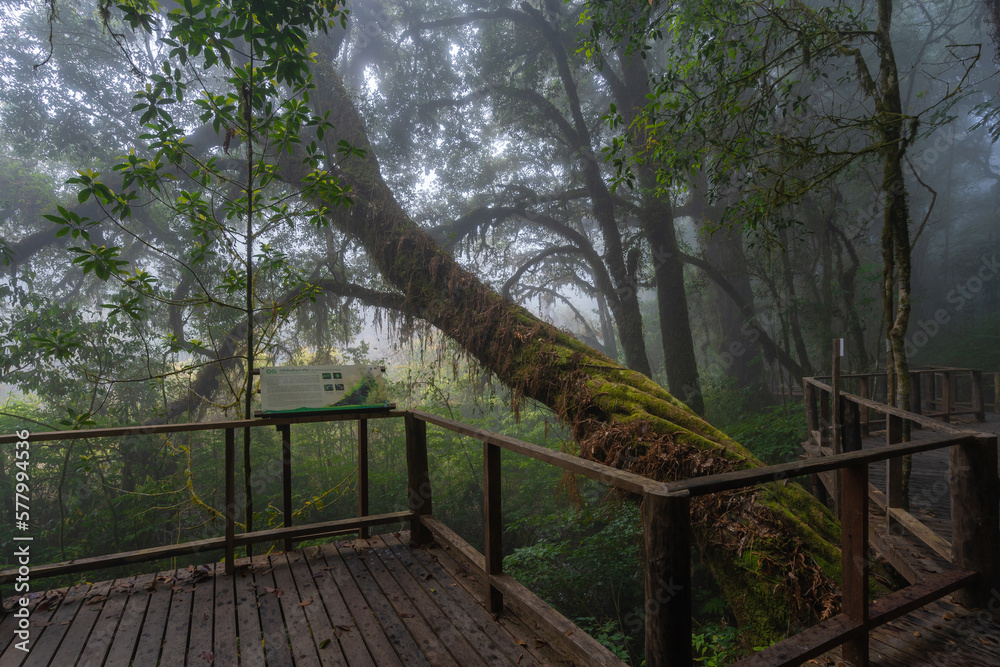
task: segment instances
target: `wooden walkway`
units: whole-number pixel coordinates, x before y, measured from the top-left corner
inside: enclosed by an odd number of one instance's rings
[[[870,631],[871,663],[872,667],[1000,667],[1000,592],[995,597],[996,605],[994,610],[973,610],[957,604],[949,596]],[[948,473],[949,451],[944,449],[913,455],[910,485],[910,513],[949,543],[952,536]],[[884,511],[874,502],[869,504],[870,540],[877,552],[892,549],[892,561],[901,574],[912,583],[950,567],[949,563],[917,540],[898,524],[889,529]],[[995,434],[1000,432],[1000,415],[988,414],[986,423],[968,422],[953,425],[959,428]],[[869,482],[876,489],[885,490],[886,463],[880,462],[869,466]],[[838,649],[806,664],[830,667],[843,665]],[[885,431],[876,431],[862,441],[865,449],[885,446]],[[913,429],[913,441],[932,436],[932,432]]]
[[[16,619],[9,613],[0,622],[0,667],[96,665],[175,666],[392,665],[396,666],[441,665],[457,666],[573,664],[535,624],[508,611],[493,617],[483,605],[483,583],[469,567],[440,547],[415,549],[405,545],[409,535],[402,532],[238,560],[235,576],[224,576],[220,563],[73,587],[48,593],[32,602],[30,651],[26,653],[16,648]]]

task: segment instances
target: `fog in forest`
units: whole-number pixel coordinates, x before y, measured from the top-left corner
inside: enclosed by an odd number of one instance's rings
[[[34,1],[4,0],[0,6],[0,417],[3,433],[248,418],[260,407],[251,370],[266,366],[353,364],[386,365],[391,400],[627,468],[618,450],[592,444],[601,427],[649,418],[656,434],[683,432],[723,442],[694,412],[767,463],[794,460],[805,432],[801,378],[831,373],[831,340],[844,338],[844,370],[888,373],[880,398],[908,408],[911,369],[941,365],[1000,372],[1000,78],[995,5],[971,0],[725,2],[565,1],[257,3],[250,23],[245,3]],[[49,561],[218,534],[220,502],[215,433],[201,441],[148,437],[36,448],[36,491]],[[545,598],[636,665],[643,650],[633,622],[642,606],[635,510],[602,487],[504,459],[508,567],[545,588]],[[351,443],[305,426],[295,496],[304,518],[334,517],[353,501]],[[481,471],[457,441],[437,435],[435,507],[472,535],[481,509]],[[706,655],[728,656],[776,635],[754,630],[725,600],[733,594],[722,581],[696,604]],[[258,527],[277,522],[276,434],[260,439],[238,506]],[[400,430],[387,427],[373,439],[384,500],[404,487]],[[640,387],[629,370],[654,381],[656,409],[600,382]],[[573,591],[597,562],[610,569],[608,589]],[[13,451],[0,454],[0,489],[11,490]],[[613,542],[631,545],[626,556],[609,555]],[[541,581],[556,561],[564,579]],[[0,542],[13,531],[4,506]]]

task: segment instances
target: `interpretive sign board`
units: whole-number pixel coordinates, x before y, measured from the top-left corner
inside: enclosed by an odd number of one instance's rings
[[[263,414],[310,412],[367,408],[386,408],[390,406],[387,396],[384,378],[384,368],[377,366],[353,365],[332,366],[301,366],[265,367],[260,369],[260,388]]]

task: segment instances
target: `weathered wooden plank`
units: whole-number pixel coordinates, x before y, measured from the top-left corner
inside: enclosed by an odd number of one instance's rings
[[[394,580],[406,599],[410,601],[452,656],[461,666],[494,664],[485,660],[481,652],[483,647],[490,651],[491,655],[495,661],[504,662],[505,658],[487,642],[479,642],[475,648],[469,638],[459,631],[450,615],[437,602],[448,602],[445,595],[434,595],[422,588],[380,536],[374,536],[369,542],[372,547],[366,560],[370,567],[380,565]]]
[[[22,663],[26,667],[41,667],[47,665],[55,654],[67,632],[69,624],[73,621],[83,604],[85,598],[92,588],[89,584],[79,584],[69,589],[49,621],[45,630],[31,646],[27,659]]]
[[[439,607],[446,612],[454,624],[477,649],[489,664],[504,664],[504,661],[494,655],[497,650],[505,656],[506,662],[524,665],[535,662],[517,644],[513,636],[504,630],[497,619],[465,592],[454,579],[426,549],[410,549],[396,537],[390,534],[381,536],[397,558],[429,595],[434,597]],[[488,642],[490,646],[483,645],[482,640]]]
[[[80,656],[91,635],[95,625],[101,614],[104,603],[108,598],[112,582],[106,581],[93,585],[68,628],[62,641],[52,660],[51,665],[74,665]]]
[[[160,664],[169,665],[180,665],[184,663],[187,652],[188,639],[191,627],[192,606],[195,592],[195,587],[186,575],[186,570],[177,570],[174,582],[165,582],[169,587],[172,593],[170,607],[165,626],[165,630],[160,655]]]
[[[256,591],[252,571],[255,566],[251,559],[241,558],[236,561],[232,584],[234,589],[238,631],[240,663],[242,667],[262,667],[266,664],[262,636]]]
[[[293,662],[298,667],[314,666],[318,667],[321,663],[318,653],[318,649],[312,637],[305,609],[300,603],[308,601],[310,606],[318,601],[314,597],[301,595],[291,572],[287,553],[272,554],[270,560],[276,589],[283,591],[279,599]]]
[[[215,564],[207,564],[187,569],[188,576],[184,583],[185,587],[194,588],[191,609],[189,616],[190,629],[187,646],[189,661],[194,664],[205,655],[205,651],[212,651],[213,655],[223,652],[214,650],[213,628],[218,620],[215,616],[217,603],[216,598],[216,578],[232,580],[222,575],[223,565],[219,565],[217,575]],[[228,622],[232,624],[233,632],[235,636],[235,611],[231,587],[228,592],[229,607],[225,611],[232,617]],[[223,664],[235,664],[235,645],[233,651],[233,659],[216,655],[211,666],[216,667]]]
[[[494,576],[494,583],[505,595],[505,605],[527,622],[536,624],[534,631],[544,633],[543,637],[559,651],[571,658],[584,664],[612,667],[622,667],[624,663],[606,648],[548,605],[508,574]]]
[[[483,569],[467,559],[465,555],[450,546],[443,546],[413,550],[419,558],[425,554],[446,571],[466,594],[469,601],[486,613],[482,582],[484,575]],[[524,651],[523,665],[525,659],[530,658],[540,665],[553,664],[566,661],[566,657],[558,652],[540,635],[534,623],[530,624],[519,617],[513,609],[508,608],[502,615],[490,615],[491,620],[500,625],[503,630],[514,637],[516,645]]]
[[[449,635],[447,639],[440,637],[415,604],[386,570],[371,548],[356,551],[356,557],[349,559],[345,554],[345,560],[350,568],[354,564],[353,573],[363,563],[373,583],[377,585],[380,592],[392,607],[395,613],[419,647],[424,656],[434,665],[452,665],[456,667],[462,663],[451,655],[448,642],[458,640],[454,635]],[[468,657],[467,652],[461,651]]]
[[[316,647],[320,663],[325,667],[344,667],[348,664],[337,640],[332,622],[326,611],[322,597],[318,590],[307,562],[305,552],[300,550],[286,554],[292,581],[298,592],[299,604],[305,615],[309,633]],[[291,590],[291,585],[286,582],[283,586]]]
[[[173,576],[173,571],[165,571],[158,574],[150,586],[146,588],[149,597],[149,601],[136,646],[134,656],[134,664],[141,665],[157,665],[164,638],[168,615],[171,602],[172,592],[170,585],[165,580]]]
[[[292,667],[293,661],[286,636],[277,587],[272,576],[273,566],[265,554],[252,559],[255,566],[253,573],[255,592],[257,602],[266,660],[269,667]]]
[[[329,617],[333,625],[339,632],[340,647],[351,666],[376,664],[397,667],[402,665],[392,645],[337,552],[335,544],[316,548],[314,557],[307,559],[315,582],[323,600]]]
[[[888,514],[892,520],[897,522],[925,545],[947,561],[951,561],[951,546],[949,542],[938,535],[926,525],[920,521],[910,513],[897,507],[889,507]]]
[[[386,597],[353,547],[334,548],[366,602],[368,607],[378,620],[393,649],[404,665],[429,665],[428,659],[422,651],[416,639],[411,636],[406,626]],[[364,549],[364,542],[359,542],[358,550]],[[327,554],[328,563],[332,558],[332,554]]]
[[[414,416],[421,420],[473,438],[489,444],[493,444],[518,453],[597,480],[609,485],[639,494],[648,486],[657,486],[658,482],[636,474],[630,473],[555,450],[548,449],[535,444],[498,434],[421,411],[413,411]]]
[[[214,571],[213,582],[214,589],[212,617],[213,621],[212,642],[210,647],[214,655],[213,667],[232,667],[238,664],[237,659],[239,649],[236,596],[235,587],[236,577],[234,573],[225,574],[224,565],[216,563]],[[194,652],[195,657],[203,655],[204,646]],[[193,642],[190,646],[195,649]]]
[[[31,601],[28,606],[30,615],[27,639],[19,636],[11,638],[10,642],[0,656],[0,667],[18,667],[26,660],[35,643],[48,627],[51,619],[68,590],[66,588],[46,592],[42,598]],[[11,614],[5,617],[3,627],[13,633],[16,625],[19,629],[19,623]],[[28,652],[22,650],[17,646],[23,641],[27,641]]]
[[[422,523],[430,529],[436,541],[441,544],[446,545],[460,554],[462,558],[470,563],[481,573],[486,573],[485,557],[447,526],[432,516],[425,516],[421,518]]]
[[[132,664],[132,658],[151,596],[145,590],[151,587],[156,576],[155,574],[145,574],[137,577],[132,588],[117,628],[114,632],[114,636],[104,664],[108,667],[127,667]]]
[[[127,578],[115,581],[109,588],[107,593],[108,599],[101,606],[100,613],[95,623],[82,653],[79,658],[79,665],[102,665],[110,648],[117,628],[129,598],[135,588],[136,576]]]

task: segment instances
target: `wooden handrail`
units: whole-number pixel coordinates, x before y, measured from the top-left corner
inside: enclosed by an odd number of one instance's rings
[[[689,479],[680,482],[668,483],[669,490],[673,492],[686,491],[695,497],[772,482],[778,482],[797,477],[840,469],[859,464],[867,464],[906,455],[969,443],[975,439],[974,435],[961,432],[953,435],[872,449],[848,452],[802,461],[798,461]]]
[[[496,433],[417,410],[412,412],[415,417],[423,421],[523,455],[596,480],[631,493],[641,494],[647,489],[665,484],[643,476],[621,470],[576,456]]]
[[[35,442],[108,437],[117,437],[214,430],[269,426],[364,419],[391,418],[404,417],[408,412],[381,408],[373,408],[369,410],[357,410],[319,413],[306,413],[284,416],[269,416],[247,420],[231,420],[212,422],[193,422],[173,424],[163,424],[128,427],[112,427],[58,431],[32,432],[30,438],[31,443]],[[21,439],[14,434],[0,434],[0,445],[14,443]]]

